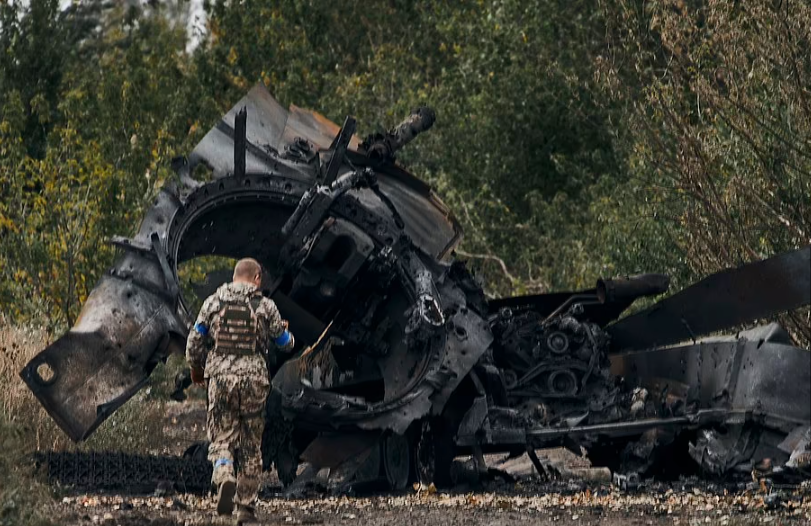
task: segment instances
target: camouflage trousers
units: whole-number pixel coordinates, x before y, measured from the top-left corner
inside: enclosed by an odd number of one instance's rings
[[[269,391],[269,383],[266,377],[258,375],[219,375],[208,379],[208,398],[207,429],[210,442],[208,457],[213,464],[212,483],[216,486],[227,480],[236,478],[237,487],[236,504],[244,506],[251,506],[257,498],[262,467],[261,444],[265,420],[264,415],[266,399]]]

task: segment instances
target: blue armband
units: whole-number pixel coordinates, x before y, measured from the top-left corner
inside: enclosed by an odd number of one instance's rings
[[[216,469],[223,466],[232,465],[233,463],[230,459],[222,458],[219,459],[218,458],[214,464],[214,469]]]
[[[278,337],[274,340],[274,342],[277,346],[282,347],[283,347],[289,343],[291,339],[291,336],[288,330],[284,330],[284,332]]]
[[[202,323],[196,323],[194,326],[194,330],[202,336],[207,336],[209,331],[207,327]]]

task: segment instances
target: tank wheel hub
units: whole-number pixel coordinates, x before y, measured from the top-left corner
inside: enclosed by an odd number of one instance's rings
[[[383,468],[387,480],[392,489],[399,490],[405,489],[408,483],[410,466],[410,445],[408,440],[405,436],[391,433],[384,437],[382,445]]]

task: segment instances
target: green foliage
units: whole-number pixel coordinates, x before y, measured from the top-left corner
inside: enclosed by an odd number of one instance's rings
[[[237,260],[222,256],[201,256],[182,263],[178,267],[178,278],[185,303],[188,311],[192,313],[198,313],[207,296],[213,293],[214,284],[208,284],[209,273],[223,272],[230,277]],[[210,292],[199,294],[198,287],[208,288]]]
[[[806,53],[811,40],[811,6],[801,2],[764,3],[752,0],[739,2],[668,2],[624,10],[627,16],[616,21],[616,37],[603,69],[615,98],[629,103],[628,122],[632,132],[620,143],[629,162],[629,177],[644,187],[650,210],[659,216],[670,233],[671,245],[681,252],[684,265],[697,276],[811,244],[811,119],[811,57]],[[788,315],[784,322],[807,345],[811,340],[811,330],[807,311]]]
[[[282,103],[315,108],[339,123],[347,113],[357,116],[363,134],[390,127],[417,105],[430,104],[438,110],[437,125],[402,154],[401,162],[434,186],[467,230],[457,255],[472,261],[492,296],[590,287],[598,276],[654,271],[671,273],[678,288],[710,272],[811,243],[809,140],[809,7],[797,2],[681,2],[518,0],[411,1],[215,0],[207,3],[208,33],[194,52],[186,51],[184,2],[159,3],[143,8],[87,0],[60,14],[56,0],[33,0],[27,9],[18,1],[0,7],[2,115],[0,119],[0,308],[17,318],[44,313],[54,323],[71,322],[88,289],[113,255],[101,240],[113,233],[126,234],[136,227],[144,204],[169,176],[169,159],[189,151],[215,121],[254,84],[262,81]],[[798,318],[788,322],[803,342],[809,339]]]
[[[112,234],[128,234],[138,226],[143,206],[170,175],[167,159],[189,149],[203,134],[194,125],[199,102],[187,92],[194,88],[182,50],[185,45],[184,29],[174,27],[159,13],[139,13],[116,8],[103,12],[96,1],[60,15],[56,2],[33,2],[28,12],[17,4],[3,5],[0,38],[10,43],[8,61],[0,75],[0,93],[5,93],[0,133],[0,308],[12,321],[34,316],[51,325],[72,324],[81,305],[100,274],[112,261],[113,251],[105,242]],[[89,28],[69,41],[41,37],[52,45],[55,58],[41,67],[22,66],[38,52],[40,33],[64,34],[76,26]],[[43,134],[30,132],[34,120]]]
[[[601,43],[601,16],[585,2],[536,1],[531,5],[517,0],[494,2],[385,2],[241,2],[239,10],[219,1],[211,11],[213,35],[207,55],[215,59],[222,79],[242,88],[263,80],[282,101],[315,106],[338,122],[347,114],[355,114],[365,133],[391,126],[417,105],[427,103],[437,108],[439,117],[434,129],[406,151],[403,160],[416,172],[434,184],[465,226],[467,236],[459,254],[477,260],[492,293],[505,294],[590,285],[597,272],[581,239],[590,219],[585,191],[604,174],[621,178],[621,161],[614,157],[609,123],[615,110],[594,100],[592,60]]]
[[[121,206],[127,204],[124,195],[125,177],[102,159],[98,144],[83,142],[76,130],[63,128],[53,132],[59,139],[58,146],[48,149],[44,158],[40,160],[28,157],[10,173],[10,203],[15,203],[2,216],[7,227],[5,234],[6,241],[0,250],[5,261],[15,262],[12,279],[4,281],[8,290],[2,291],[11,297],[24,298],[31,303],[12,304],[11,316],[18,315],[28,306],[44,309],[45,319],[53,319],[60,316],[71,325],[78,306],[83,302],[93,285],[99,262],[110,262],[112,250],[103,241],[110,232],[104,218],[115,215]]]

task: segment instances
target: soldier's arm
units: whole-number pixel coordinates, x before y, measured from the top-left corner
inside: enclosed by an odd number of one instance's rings
[[[208,344],[212,341],[211,326],[214,314],[217,312],[219,305],[218,299],[214,296],[207,298],[202,307],[196,321],[189,334],[186,349],[186,358],[192,370],[202,371],[205,366]]]
[[[263,298],[257,313],[265,323],[266,329],[270,342],[274,344],[280,351],[289,352],[293,350],[295,343],[294,337],[289,330],[287,321],[282,319],[275,302],[268,298]]]

